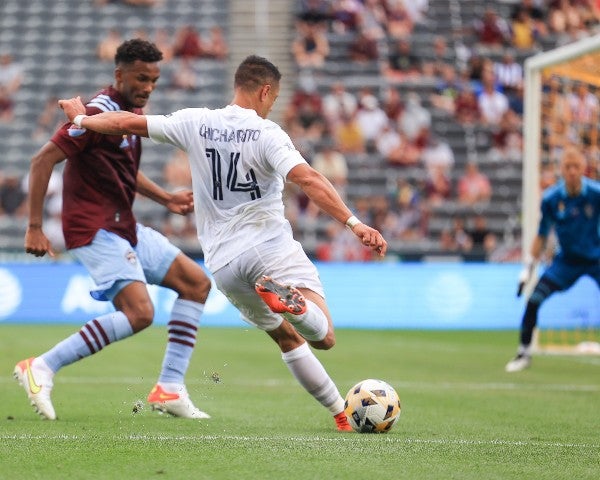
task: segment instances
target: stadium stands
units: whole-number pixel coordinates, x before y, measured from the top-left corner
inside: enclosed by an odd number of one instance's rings
[[[256,38],[243,3],[235,0],[165,0],[152,7],[135,7],[114,1],[101,6],[92,1],[60,0],[49,2],[42,0],[19,1],[8,0],[0,8],[0,52],[10,52],[25,72],[22,85],[15,95],[14,121],[0,124],[0,170],[8,165],[25,175],[31,156],[46,138],[32,138],[38,116],[47,98],[81,94],[84,98],[112,80],[112,65],[95,58],[95,50],[100,39],[115,26],[126,37],[142,32],[151,37],[156,29],[164,28],[173,35],[178,27],[191,23],[198,31],[207,32],[214,24],[224,27],[227,38]],[[436,74],[410,78],[394,85],[404,98],[415,92],[431,115],[431,132],[450,146],[455,160],[448,179],[454,186],[468,161],[475,161],[494,186],[490,202],[464,206],[454,198],[429,205],[427,232],[418,239],[391,238],[391,251],[403,258],[419,259],[449,254],[439,244],[440,235],[459,216],[468,222],[479,214],[486,215],[489,229],[496,235],[501,251],[517,252],[520,230],[521,159],[506,162],[490,155],[496,130],[480,123],[462,124],[451,114],[432,105],[431,96],[436,90],[440,77]],[[439,36],[447,42],[446,61],[460,69],[468,67],[469,55],[480,53],[491,61],[499,60],[504,50],[469,49],[478,42],[472,26],[491,7],[507,20],[518,2],[510,0],[430,0],[413,3],[428,6],[422,18],[414,24],[410,38],[413,54],[423,61],[435,62],[434,45]],[[333,83],[341,79],[349,91],[357,95],[366,88],[381,99],[390,84],[382,74],[382,63],[392,49],[393,39],[386,37],[377,39],[379,59],[360,64],[351,61],[348,48],[355,36],[354,32],[329,29],[327,35],[330,50],[323,67],[311,71],[319,93],[325,96]],[[248,45],[232,45],[229,62],[203,58],[193,62],[201,85],[193,92],[169,88],[167,80],[177,66],[176,60],[164,64],[161,85],[153,95],[149,108],[150,112],[164,112],[195,105],[218,107],[229,101],[229,85],[223,82]],[[404,167],[391,166],[376,152],[346,154],[349,171],[346,193],[350,203],[378,196],[389,196],[400,177],[420,186],[426,178],[425,170],[420,166]],[[313,255],[320,244],[327,241],[327,221],[319,218],[315,221],[300,221],[295,225],[297,237]],[[287,51],[291,62],[290,46],[294,35],[294,17],[302,2],[289,0],[289,26],[271,28],[268,41],[274,43],[272,52]],[[160,182],[164,165],[171,152],[168,147],[154,146],[147,141],[143,168],[150,177]],[[0,227],[0,250],[20,249],[23,221],[4,218]],[[150,203],[140,200],[135,206],[141,221],[158,224],[164,216]],[[545,50],[556,46],[557,36],[548,35],[539,39],[537,48]],[[466,255],[461,251],[462,258],[491,258],[478,250]],[[519,63],[536,50],[516,52]],[[281,103],[287,102],[288,94],[282,87]],[[237,25],[235,34],[230,36],[229,25]],[[257,53],[263,54],[267,47],[260,44]],[[301,78],[299,68],[291,75]],[[235,15],[245,15],[245,20],[235,19]],[[499,260],[511,258],[497,254]],[[248,29],[245,37],[240,28]],[[277,10],[286,10],[278,3]]]

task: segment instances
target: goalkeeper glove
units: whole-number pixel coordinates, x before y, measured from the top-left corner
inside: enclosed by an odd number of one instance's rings
[[[525,286],[531,279],[536,265],[536,261],[530,256],[528,256],[523,265],[523,267],[519,275],[519,281],[517,293],[517,297],[520,297],[523,291]]]

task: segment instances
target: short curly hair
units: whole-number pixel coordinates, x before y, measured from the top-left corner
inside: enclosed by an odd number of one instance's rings
[[[154,43],[137,38],[124,41],[117,49],[115,56],[115,64],[131,64],[138,60],[148,63],[154,63],[162,60],[163,56],[162,52],[158,49]]]

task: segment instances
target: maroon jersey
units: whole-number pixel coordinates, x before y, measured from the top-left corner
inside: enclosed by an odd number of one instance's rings
[[[132,206],[136,191],[136,180],[141,154],[141,139],[134,135],[105,135],[79,128],[67,122],[50,138],[66,155],[67,160],[63,175],[63,196],[62,225],[67,248],[71,249],[89,244],[98,230],[103,229],[114,233],[126,239],[133,245],[137,245],[136,222],[132,210]],[[86,106],[86,115],[92,115],[108,111],[128,110],[141,115],[142,110],[138,108],[127,108],[124,99],[112,86],[96,94]]]

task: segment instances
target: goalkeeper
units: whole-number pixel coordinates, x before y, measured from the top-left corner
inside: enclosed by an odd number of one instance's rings
[[[516,356],[506,366],[506,372],[517,372],[529,367],[531,363],[531,341],[541,304],[555,292],[568,290],[581,276],[590,275],[600,287],[600,183],[584,176],[586,162],[582,153],[573,146],[565,147],[561,161],[561,180],[544,192],[541,204],[541,219],[537,235],[532,244],[530,254],[519,277],[518,296],[532,277],[535,267],[541,256],[551,229],[554,228],[559,247],[551,263],[540,278],[527,302],[520,329],[520,342]]]

